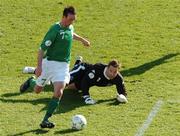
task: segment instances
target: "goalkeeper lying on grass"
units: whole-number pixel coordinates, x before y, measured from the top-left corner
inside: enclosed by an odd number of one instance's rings
[[[79,56],[75,63],[74,67],[70,72],[70,83],[66,86],[67,89],[80,90],[82,91],[83,98],[86,104],[94,104],[97,102],[91,98],[90,95],[89,91],[90,87],[95,86],[103,87],[107,86],[116,85],[117,93],[117,100],[124,103],[128,102],[126,97],[127,95],[125,88],[123,79],[122,75],[118,72],[120,67],[120,64],[115,60],[110,61],[108,64],[108,65],[100,63],[92,64],[82,62],[82,58],[83,57]],[[30,86],[30,84],[27,79],[27,81],[23,84],[21,85],[20,90],[21,93],[25,92]],[[26,67],[23,69],[23,73],[35,73],[35,68],[33,67]]]

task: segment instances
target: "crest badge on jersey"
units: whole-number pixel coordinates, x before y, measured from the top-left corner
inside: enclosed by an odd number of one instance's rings
[[[50,46],[52,44],[51,40],[47,40],[46,42],[45,40],[45,44],[46,46]]]
[[[89,78],[92,79],[94,78],[94,72],[93,74],[92,72],[88,74]]]

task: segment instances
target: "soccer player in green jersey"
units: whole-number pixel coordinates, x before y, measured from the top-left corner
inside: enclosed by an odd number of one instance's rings
[[[52,82],[54,87],[54,91],[53,96],[49,103],[47,111],[40,125],[42,129],[43,128],[52,128],[56,125],[48,120],[52,115],[55,110],[56,109],[63,94],[63,90],[64,90],[66,84],[68,84],[70,79],[69,70],[69,66],[71,51],[72,43],[73,39],[77,40],[81,42],[86,46],[90,46],[90,42],[84,38],[74,33],[73,25],[72,25],[76,17],[76,15],[74,7],[70,6],[64,9],[63,14],[61,21],[53,25],[52,26],[46,34],[39,49],[38,53],[38,57],[37,68],[35,74],[39,78],[35,79],[31,77],[20,86],[20,91],[23,92],[27,90],[29,88],[33,88],[36,93],[40,93],[47,82],[51,81]]]

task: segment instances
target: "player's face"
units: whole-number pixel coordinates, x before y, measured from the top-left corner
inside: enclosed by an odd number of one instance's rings
[[[118,68],[112,67],[114,66],[109,66],[108,68],[107,66],[107,70],[106,73],[109,78],[112,79],[116,77],[118,73]]]
[[[65,17],[65,24],[67,27],[72,24],[73,24],[74,20],[76,19],[76,15],[70,14],[69,13],[67,17]]]

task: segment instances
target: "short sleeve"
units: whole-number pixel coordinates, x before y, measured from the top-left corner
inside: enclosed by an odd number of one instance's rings
[[[50,47],[54,41],[56,37],[58,31],[55,29],[55,25],[51,27],[46,34],[40,46],[41,49],[45,51],[46,49],[47,51],[48,47]]]

